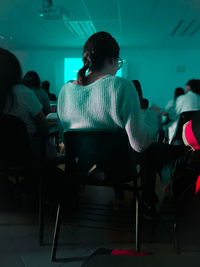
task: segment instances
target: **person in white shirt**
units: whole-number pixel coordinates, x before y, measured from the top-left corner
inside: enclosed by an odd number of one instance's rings
[[[48,132],[48,125],[46,120],[42,111],[42,106],[33,92],[28,88],[21,84],[22,80],[21,79],[22,71],[19,62],[15,56],[7,50],[0,48],[0,74],[1,72],[0,81],[0,112],[10,114],[20,118],[25,124],[27,128],[27,132],[30,134],[34,134],[38,131],[41,135],[46,136]]]
[[[40,137],[36,137],[36,135],[48,140],[48,133],[49,127],[42,110],[42,106],[33,91],[21,84],[22,80],[22,73],[19,61],[12,53],[0,47],[0,113],[4,115],[13,115],[23,121],[27,130],[29,143],[32,154],[32,162],[34,167],[38,162],[37,158],[41,158],[40,155],[41,149],[37,150],[37,143],[35,141]],[[64,172],[55,166],[55,164],[45,165],[44,174],[45,194],[55,195],[60,198],[60,195],[64,195],[63,188],[66,188],[64,184],[65,181],[64,176]],[[34,196],[37,195],[38,189],[38,176],[34,175],[32,177],[30,172],[29,178],[23,180],[24,185],[23,188],[24,192]],[[12,136],[14,141],[18,141],[18,133],[13,131]],[[20,157],[20,152],[15,151],[14,156]],[[51,155],[47,154],[46,160],[53,159]],[[23,160],[25,165],[27,162]],[[70,188],[69,192],[73,191]]]
[[[176,108],[175,106],[176,114],[178,115],[184,112],[189,111],[193,111],[200,110],[200,80],[198,79],[190,79],[186,84],[185,94],[179,97],[176,102]]]
[[[175,112],[174,121],[170,126],[168,129],[169,141],[169,143],[171,143],[176,133],[176,131],[178,124],[179,117],[181,113],[189,111],[193,111],[200,110],[200,80],[196,79],[191,79],[186,83],[185,94],[178,97],[175,104]]]
[[[41,88],[41,82],[38,74],[34,71],[28,71],[25,75],[23,79],[23,84],[29,88],[32,89],[39,101],[42,105],[42,109],[45,116],[51,113],[50,102],[49,97],[45,90]]]
[[[18,60],[13,54],[6,50],[0,48],[0,74],[1,72],[0,81],[1,86],[0,93],[0,112],[12,115],[17,117],[23,121],[26,126],[27,131],[31,150],[34,159],[38,158],[39,149],[40,143],[36,134],[46,139],[48,138],[48,132],[49,128],[48,123],[44,116],[42,109],[43,108],[41,104],[36,96],[33,91],[28,88],[21,83],[22,81],[21,76],[22,74],[20,65]],[[47,155],[47,159],[51,159],[55,158],[56,154],[56,150],[52,147],[52,155]],[[48,140],[48,148],[51,147],[50,143]]]

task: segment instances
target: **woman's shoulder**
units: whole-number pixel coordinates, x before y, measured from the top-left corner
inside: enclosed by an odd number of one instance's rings
[[[128,79],[116,76],[113,76],[114,86],[114,88],[118,89],[118,91],[122,93],[123,91],[123,94],[127,94],[127,95],[131,94],[135,91],[136,91],[134,84],[133,85],[132,81],[128,80]]]
[[[91,88],[89,87],[97,86],[104,87],[104,84],[106,84],[106,88],[110,87],[119,88],[127,88],[127,91],[129,88],[133,89],[134,87],[133,83],[129,80],[128,79],[112,75],[107,75],[105,76],[91,84],[90,84],[85,87]],[[60,94],[62,94],[75,88],[77,89],[83,87],[75,83],[73,82],[75,81],[68,81],[66,84],[65,83],[61,89]]]
[[[20,103],[25,103],[28,107],[28,105],[32,106],[33,105],[39,106],[40,104],[40,103],[38,99],[33,90],[29,88],[22,84],[18,84],[13,87],[13,91],[16,98],[19,104]]]
[[[28,95],[32,96],[35,95],[32,89],[29,88],[22,84],[18,84],[14,86],[13,89],[15,95],[26,96],[30,96]]]
[[[132,88],[134,87],[133,83],[129,80],[128,79],[117,76],[111,75],[106,75],[106,76],[102,78],[102,82],[106,81],[107,82],[111,82],[109,83],[113,84],[114,87],[119,88],[123,87],[124,89],[124,87],[128,88]]]

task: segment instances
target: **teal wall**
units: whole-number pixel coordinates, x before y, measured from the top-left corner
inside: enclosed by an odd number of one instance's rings
[[[191,78],[200,78],[200,50],[149,50],[121,49],[121,57],[127,61],[127,72],[125,76],[129,79],[136,79],[140,80],[142,87],[144,96],[150,100],[153,103],[163,108],[165,105],[173,96],[174,89],[179,86],[184,87],[186,82]],[[50,50],[14,51],[21,63],[24,74],[27,70],[34,70],[38,72],[42,80],[48,79],[51,83],[51,91],[58,95],[60,89],[64,83],[64,58],[69,57],[80,57],[83,49],[67,49],[65,50]]]

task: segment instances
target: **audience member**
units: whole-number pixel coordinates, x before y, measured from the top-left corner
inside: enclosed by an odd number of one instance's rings
[[[37,164],[38,158],[40,159],[40,142],[37,140],[42,137],[47,140],[47,149],[49,149],[50,153],[46,155],[46,160],[55,159],[56,153],[55,146],[51,147],[51,143],[48,138],[48,124],[45,118],[42,110],[42,106],[38,99],[32,90],[29,90],[26,86],[22,84],[22,71],[19,62],[15,56],[7,50],[0,48],[0,85],[1,83],[0,92],[0,112],[3,113],[15,116],[22,120],[26,126],[31,150],[34,162],[32,163]],[[64,172],[62,171],[53,164],[48,164],[45,170],[44,181],[46,185],[44,190],[51,198],[56,195],[56,196],[60,197],[63,188],[67,189],[69,194],[72,190],[65,187],[64,184]],[[32,177],[30,175],[29,179],[23,179],[23,190],[28,193],[34,196],[37,194],[38,186],[38,180],[36,176]],[[13,135],[17,135],[17,133],[13,133]]]
[[[105,32],[98,32],[90,37],[85,44],[83,54],[83,61],[84,65],[78,73],[77,82],[69,82],[63,86],[60,92],[58,100],[58,115],[64,131],[75,129],[102,129],[106,130],[113,129],[126,129],[130,144],[134,150],[138,152],[139,159],[141,166],[142,184],[144,188],[142,195],[142,201],[143,213],[146,217],[151,219],[155,217],[156,212],[155,205],[157,199],[155,193],[155,185],[156,173],[159,172],[163,183],[167,184],[175,171],[185,160],[187,148],[183,146],[172,146],[165,144],[153,143],[154,138],[157,134],[159,126],[158,121],[159,108],[150,108],[144,117],[142,114],[139,97],[132,82],[116,76],[115,75],[121,64],[119,64],[119,47],[115,39],[109,34]],[[88,68],[90,72],[87,76],[85,74]]]
[[[64,131],[71,129],[121,129],[126,129],[132,148],[139,152],[145,150],[151,143],[154,136],[158,130],[158,116],[156,112],[150,109],[147,115],[148,119],[144,122],[140,107],[138,95],[133,83],[125,79],[114,76],[119,68],[118,62],[119,56],[119,47],[115,39],[109,34],[105,32],[100,32],[91,36],[85,44],[83,54],[83,59],[84,67],[78,72],[77,83],[69,82],[61,89],[58,100],[58,115],[63,127]],[[90,72],[86,77],[85,74],[89,68]]]
[[[39,77],[37,73],[33,71],[30,71],[26,73],[23,79],[23,84],[29,88],[32,89],[35,94],[42,105],[43,107],[43,111],[45,116],[51,113],[50,104],[48,95],[41,87],[41,82]]]
[[[176,102],[176,114],[178,115],[182,113],[182,112],[191,111],[200,110],[200,80],[198,79],[190,79],[186,84],[185,95],[179,96]]]
[[[179,87],[175,89],[174,95],[174,99],[171,99],[167,104],[165,108],[165,112],[164,113],[168,115],[168,122],[172,121],[176,119],[176,109],[175,111],[176,105],[176,101],[179,96],[184,95],[184,93],[185,93],[183,88]]]
[[[178,97],[175,104],[175,119],[173,123],[169,126],[168,131],[169,143],[171,143],[175,135],[178,123],[179,117],[180,114],[184,112],[191,111],[200,110],[200,80],[194,79],[190,79],[186,84],[185,94]]]
[[[102,129],[106,130],[115,129],[122,129],[126,130],[131,146],[135,151],[140,152],[149,147],[158,131],[158,114],[154,110],[149,109],[145,117],[142,114],[138,94],[132,82],[126,79],[114,76],[120,67],[119,54],[119,47],[117,42],[109,33],[103,32],[98,32],[90,37],[85,44],[83,54],[83,66],[78,73],[77,82],[69,82],[62,87],[58,99],[58,116],[64,131],[72,129]],[[90,73],[86,76],[84,75],[89,68]],[[117,196],[120,197],[119,191]]]
[[[0,112],[6,113],[15,116],[19,118],[25,123],[28,133],[30,146],[35,159],[38,155],[39,151],[39,142],[36,133],[39,133],[40,136],[47,139],[48,135],[48,131],[49,127],[42,110],[42,106],[38,99],[32,90],[29,90],[25,85],[21,84],[22,80],[22,74],[20,65],[17,59],[13,54],[6,50],[0,48],[0,81],[1,85],[0,94]],[[47,155],[48,159],[56,156],[56,152],[53,146],[51,150],[52,154],[51,155]],[[48,147],[50,148],[51,144],[48,143]]]
[[[50,83],[47,81],[43,81],[42,84],[42,88],[45,90],[49,97],[50,101],[57,101],[57,98],[55,94],[50,93]]]

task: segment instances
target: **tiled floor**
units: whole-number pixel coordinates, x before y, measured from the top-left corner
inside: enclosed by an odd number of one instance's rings
[[[49,213],[50,208],[46,209],[45,232],[45,245],[40,247],[38,243],[37,213],[31,208],[20,209],[20,205],[8,201],[8,197],[4,189],[0,196],[0,267],[39,267],[54,266],[79,267],[98,247],[129,249],[134,249],[134,232],[130,230],[130,224],[124,223],[126,206],[130,203],[130,195],[126,194],[126,202],[120,217],[118,211],[113,211],[111,204],[113,196],[112,189],[104,188],[92,188],[90,187],[86,189],[81,201],[87,204],[96,203],[93,207],[101,208],[100,204],[109,204],[110,212],[94,209],[92,212],[99,215],[92,216],[84,213],[92,213],[90,208],[84,209],[82,208],[74,214],[69,216],[66,213],[68,224],[62,225],[61,230],[57,255],[58,260],[53,263],[50,261],[51,247],[55,214],[55,209]],[[149,264],[156,259],[175,259],[174,262],[185,259],[192,258],[194,261],[200,257],[200,231],[199,226],[200,218],[198,212],[200,205],[194,201],[193,206],[186,210],[187,215],[184,219],[183,223],[180,223],[180,229],[179,233],[182,249],[183,249],[191,252],[183,252],[180,256],[177,257],[167,230],[163,224],[158,224],[156,228],[156,232],[152,243],[150,242],[153,224],[151,223],[143,223],[142,230],[142,250],[154,253],[154,257],[149,258]],[[121,230],[116,231],[105,229],[101,230],[93,228],[87,228],[88,224],[94,227],[98,226],[107,227],[113,226]],[[82,217],[84,216],[88,218],[93,219],[93,221],[88,221],[77,219],[77,216]],[[103,222],[96,222],[96,219],[108,218]],[[73,226],[71,224],[82,224],[86,227]],[[112,217],[107,216],[102,217],[102,214],[107,215],[112,214]],[[114,221],[110,224],[110,218]],[[155,265],[144,265],[153,267]],[[118,224],[121,221],[120,229]]]

